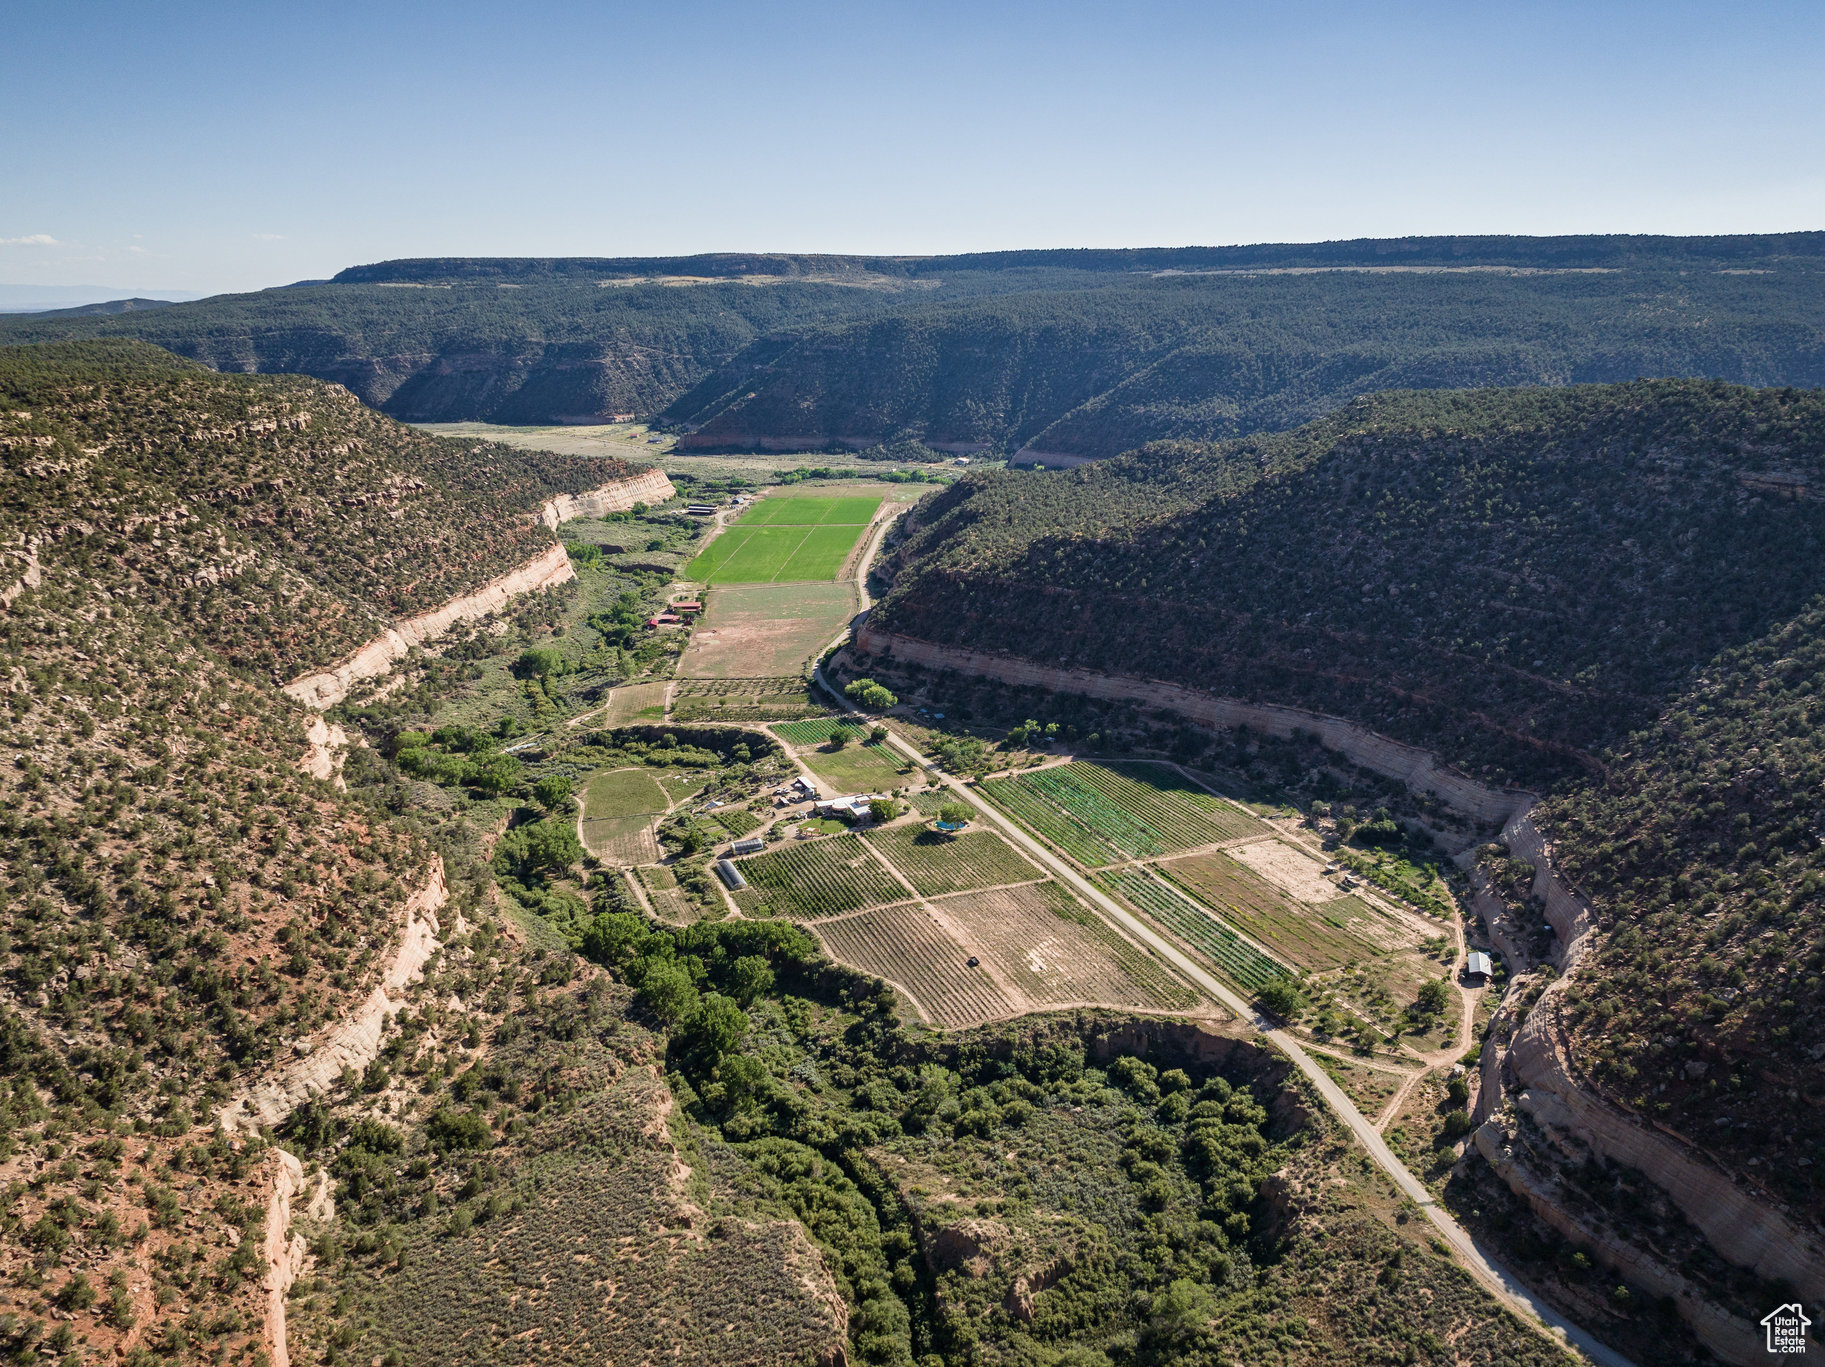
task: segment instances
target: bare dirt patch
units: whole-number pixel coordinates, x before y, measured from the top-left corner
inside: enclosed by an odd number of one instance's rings
[[[1309,855],[1274,838],[1228,848],[1227,854],[1261,875],[1268,882],[1299,901],[1317,905],[1341,896],[1341,890],[1323,877],[1321,865]]]
[[[848,583],[726,585],[707,590],[706,611],[676,669],[679,678],[744,678],[801,674],[814,656],[839,632],[858,608],[854,586]]]
[[[939,897],[932,903],[969,951],[993,962],[1001,975],[1034,1006],[1092,1003],[1139,1009],[1187,1009],[1195,1004],[1193,995],[1135,945],[1122,938],[1054,882]]]

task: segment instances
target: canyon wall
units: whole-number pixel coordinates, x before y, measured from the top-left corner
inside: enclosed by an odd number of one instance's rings
[[[345,1068],[360,1072],[378,1056],[386,1022],[405,1004],[407,988],[420,977],[427,962],[439,946],[437,913],[448,897],[444,869],[440,859],[434,863],[425,885],[403,904],[403,936],[379,984],[355,1011],[314,1039],[296,1046],[296,1057],[276,1065],[231,1099],[215,1118],[225,1132],[253,1135],[283,1122],[298,1104],[336,1084]],[[262,1339],[272,1367],[289,1367],[285,1298],[305,1263],[307,1248],[303,1236],[292,1234],[293,1198],[307,1189],[302,1165],[295,1156],[276,1146],[267,1152],[265,1234],[262,1248],[265,1298]],[[328,1174],[320,1172],[305,1213],[316,1219],[328,1218],[330,1207]]]
[[[269,1070],[229,1100],[218,1114],[217,1121],[227,1132],[257,1133],[262,1127],[280,1124],[297,1105],[334,1085],[346,1067],[358,1073],[378,1056],[386,1021],[405,1004],[407,987],[417,980],[439,944],[439,912],[448,896],[442,860],[435,862],[425,885],[403,905],[403,937],[379,984],[355,1011],[315,1039],[295,1046],[298,1056]]]
[[[613,482],[580,494],[559,496],[546,502],[541,509],[541,521],[553,531],[562,523],[580,518],[593,518],[630,509],[637,502],[652,504],[664,502],[675,496],[676,490],[662,470],[652,469],[630,478]]]
[[[341,702],[358,681],[383,675],[412,649],[424,646],[459,622],[478,618],[499,610],[520,594],[561,584],[575,577],[565,549],[557,544],[520,567],[434,609],[400,620],[349,656],[326,668],[303,675],[284,686],[284,692],[315,711]]]
[[[285,1299],[305,1261],[306,1245],[302,1235],[291,1235],[292,1198],[305,1187],[302,1165],[295,1156],[277,1147],[267,1151],[269,1187],[262,1252],[265,1270],[261,1289],[266,1293],[261,1337],[272,1367],[289,1367]]]
[[[1007,683],[1161,708],[1210,727],[1224,728],[1245,727],[1282,738],[1304,731],[1364,768],[1396,780],[1417,791],[1428,793],[1477,822],[1503,822],[1532,800],[1528,794],[1483,784],[1441,763],[1427,751],[1387,738],[1345,719],[1295,708],[1242,702],[1164,682],[1042,664],[1023,658],[941,645],[882,631],[865,622],[851,648],[858,654],[988,677]]]
[[[1646,1175],[1722,1258],[1770,1282],[1784,1282],[1809,1301],[1825,1300],[1825,1248],[1814,1233],[1790,1218],[1771,1194],[1755,1190],[1691,1140],[1630,1114],[1578,1080],[1559,1004],[1569,976],[1593,946],[1594,917],[1590,906],[1555,870],[1550,846],[1524,809],[1511,818],[1502,835],[1512,854],[1535,866],[1532,894],[1556,934],[1553,961],[1561,972],[1536,1002],[1505,1049],[1492,1033],[1481,1060],[1475,1145],[1494,1171],[1546,1221],[1639,1287],[1674,1300],[1698,1337],[1725,1362],[1744,1363],[1763,1360],[1759,1335],[1749,1323],[1723,1311],[1677,1271],[1634,1244],[1606,1233],[1563,1190],[1549,1169],[1557,1163],[1580,1163],[1589,1153]],[[1516,1112],[1503,1111],[1504,1096],[1513,1096]]]
[[[399,620],[350,655],[332,665],[300,676],[283,687],[286,693],[315,712],[342,701],[357,682],[384,674],[413,648],[422,647],[458,623],[498,611],[517,595],[565,583],[575,577],[564,547],[556,544],[525,564],[431,610]],[[675,489],[662,471],[652,470],[575,495],[562,495],[543,504],[539,515],[544,525],[555,530],[562,522],[627,510],[637,502],[656,503],[674,497]]]

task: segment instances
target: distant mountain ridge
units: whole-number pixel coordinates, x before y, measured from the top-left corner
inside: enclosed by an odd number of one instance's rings
[[[1007,251],[948,256],[721,253],[668,257],[420,258],[352,266],[331,280],[114,316],[0,318],[0,343],[120,336],[146,339],[222,371],[303,373],[340,383],[388,415],[411,421],[597,422],[628,411],[670,425],[695,449],[812,450],[910,440],[1026,458],[1104,458],[1158,439],[1211,440],[1296,426],[1379,389],[1624,381],[1642,377],[1716,378],[1757,385],[1825,385],[1825,232],[1729,237],[1431,237],[1254,246]]]
[[[1616,268],[1649,262],[1703,262],[1719,265],[1777,257],[1825,258],[1825,232],[1684,237],[1633,234],[1549,236],[1457,235],[1216,246],[1026,249],[930,256],[773,253],[712,253],[667,257],[521,257],[403,258],[347,268],[332,278],[334,283],[365,283],[670,275],[733,279],[753,275],[795,276],[852,273],[923,276],[945,271],[1063,270],[1100,272],[1414,265],[1537,268]]]

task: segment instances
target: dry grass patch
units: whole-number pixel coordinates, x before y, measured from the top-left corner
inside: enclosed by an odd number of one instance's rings
[[[1199,997],[1139,948],[1126,940],[1057,883],[1047,882],[948,896],[933,903],[943,917],[958,928],[969,951],[989,960],[1035,1006],[1091,1003],[1142,1009],[1189,1009]]]
[[[1342,896],[1342,890],[1323,876],[1323,865],[1307,853],[1277,839],[1265,839],[1231,847],[1226,852],[1233,858],[1263,877],[1267,882],[1298,901],[1316,905]]]
[[[678,678],[713,679],[801,676],[811,659],[830,642],[857,610],[858,602],[852,583],[811,583],[724,585],[707,589],[706,611],[677,667]]]
[[[611,693],[604,719],[606,726],[617,726],[640,721],[655,721],[663,719],[667,685],[663,681],[617,687]]]

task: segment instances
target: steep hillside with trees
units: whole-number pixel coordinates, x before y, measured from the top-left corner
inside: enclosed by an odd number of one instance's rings
[[[144,1346],[251,1358],[263,1321],[261,1230],[274,1157],[212,1130],[214,1113],[250,1078],[308,1050],[307,1040],[363,1001],[394,959],[409,901],[425,916],[476,911],[479,888],[459,881],[448,909],[438,852],[407,823],[299,772],[307,719],[271,682],[336,656],[390,615],[470,588],[552,540],[535,518],[544,497],[602,483],[603,464],[423,438],[363,409],[344,392],[311,380],[219,376],[140,343],[0,350],[0,707],[11,757],[0,769],[0,1049],[8,1089],[0,1113],[0,1240],[5,1247],[8,1352]]]
[[[1161,438],[1211,439],[1292,427],[1378,390],[1630,380],[1642,376],[1707,376],[1756,384],[1825,383],[1825,332],[1819,327],[1825,276],[1813,263],[1785,263],[1769,275],[1681,271],[1648,265],[1553,273],[1301,271],[1132,276],[974,301],[917,303],[882,318],[806,330],[797,340],[765,339],[674,403],[666,416],[692,429],[688,446],[737,445],[779,435],[985,443],[995,450],[1106,457]]]
[[[1789,619],[1810,601],[1825,558],[1825,504],[1808,495],[1825,477],[1825,400],[1816,393],[1669,381],[1619,386],[1377,396],[1298,431],[1211,445],[1161,443],[1108,463],[1067,472],[973,474],[918,510],[919,526],[888,564],[901,572],[875,623],[917,637],[1126,672],[1347,715],[1501,777],[1533,783],[1598,766],[1597,751],[1657,714],[1700,663]]]
[[[554,543],[537,515],[545,500],[597,487],[633,472],[624,461],[553,456],[499,445],[428,437],[380,416],[337,387],[296,376],[250,381],[218,375],[142,344],[117,342],[0,349],[0,391],[8,452],[5,553],[16,578],[34,558],[72,557],[101,577],[118,571],[143,577],[181,607],[191,630],[227,664],[285,678],[339,657],[400,616],[430,608],[536,556]]]
[[[659,284],[606,288],[591,280],[508,282],[458,280],[435,283],[326,283],[213,298],[151,312],[100,318],[41,320],[27,316],[0,321],[0,343],[112,337],[144,339],[225,372],[302,373],[344,385],[364,402],[400,420],[526,423],[602,419],[615,412],[655,413],[710,370],[762,335],[795,324],[845,317],[887,301],[885,292],[825,283],[788,282],[768,289],[733,282],[681,289]]]
[[[1816,1231],[1825,1217],[1825,1185],[1811,1157],[1824,1142],[1825,1061],[1815,1041],[1825,1022],[1822,807],[1814,735],[1825,670],[1819,586],[1825,558],[1825,394],[1686,381],[1376,397],[1294,432],[1211,445],[1164,443],[1076,472],[975,474],[930,502],[887,568],[894,581],[874,625],[915,638],[1171,681],[1215,693],[1339,714],[1428,749],[1476,774],[1549,793],[1535,815],[1561,871],[1594,907],[1597,928],[1555,1005],[1579,1080],[1625,1112],[1685,1138],[1761,1199]]]

